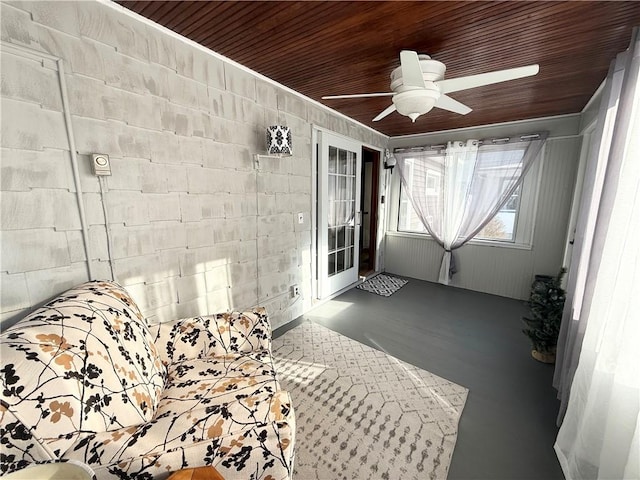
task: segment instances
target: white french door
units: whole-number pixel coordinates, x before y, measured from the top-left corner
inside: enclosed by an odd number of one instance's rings
[[[353,283],[358,280],[359,246],[361,215],[360,207],[361,171],[361,158],[362,144],[324,131],[318,131],[318,214],[317,229],[318,261],[317,265],[318,277],[318,298],[325,298]]]

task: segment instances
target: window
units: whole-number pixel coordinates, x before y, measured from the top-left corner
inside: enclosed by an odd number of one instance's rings
[[[516,229],[521,187],[518,187],[507,202],[498,212],[494,218],[476,235],[476,239],[515,242]]]
[[[532,241],[536,200],[543,155],[541,152],[540,157],[533,164],[522,182],[492,220],[475,236],[474,241],[492,242],[505,245],[510,244],[528,246]],[[519,160],[522,156],[522,150],[503,146],[503,148],[496,147],[488,149],[480,154],[485,156],[482,171],[477,174],[483,176],[485,181],[489,181],[499,186],[508,172],[521,167]],[[412,188],[424,188],[426,192],[425,197],[429,207],[425,211],[438,207],[442,185],[441,173],[439,169],[431,168],[427,165],[416,165],[417,158],[405,160],[408,172],[407,181],[411,182]],[[399,186],[399,198],[397,222],[397,232],[428,234],[427,231],[402,188]],[[426,175],[413,175],[415,168],[426,168]],[[504,163],[505,156],[514,157],[514,163]],[[423,185],[417,185],[417,177],[422,177]],[[427,221],[432,222],[434,218],[428,217]],[[434,155],[433,160],[442,158]],[[496,158],[495,166],[491,159]]]

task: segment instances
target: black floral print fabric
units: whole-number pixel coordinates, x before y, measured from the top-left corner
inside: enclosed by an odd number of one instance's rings
[[[211,464],[226,478],[261,479],[291,478],[295,425],[290,396],[279,388],[271,358],[271,331],[266,312],[262,309],[186,319],[148,327],[137,306],[122,287],[113,282],[89,282],[65,293],[1,334],[3,394],[0,403],[1,468],[3,473],[23,468],[33,462],[69,460],[87,463],[99,478],[166,478],[172,471]]]

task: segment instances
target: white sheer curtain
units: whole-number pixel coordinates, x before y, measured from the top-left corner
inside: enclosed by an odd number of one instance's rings
[[[431,150],[395,152],[404,191],[421,221],[429,233],[444,249],[438,282],[447,285],[457,268],[452,252],[473,238],[492,219],[521,183],[525,175],[537,157],[548,133],[542,132],[537,139],[524,141],[519,139],[501,144],[489,143],[485,145],[475,140],[449,142],[444,152]]]
[[[602,123],[612,112],[616,114],[610,138],[610,148],[597,149],[608,158],[599,159],[605,166],[601,192],[594,203],[598,208],[587,258],[580,251],[572,261],[581,261],[584,273],[584,282],[574,282],[573,303],[580,302],[579,314],[563,318],[564,342],[579,341],[581,334],[571,335],[566,332],[580,328],[585,333],[580,345],[558,345],[562,349],[580,354],[572,383],[566,413],[555,444],[555,449],[567,479],[639,479],[640,475],[640,222],[640,93],[638,82],[640,59],[640,39],[635,28],[630,49],[619,56],[607,80],[610,84],[609,95],[603,98],[606,106],[599,119]],[[559,364],[557,368],[569,369],[571,362],[565,359],[564,366]],[[615,87],[615,79],[621,80],[620,88]]]

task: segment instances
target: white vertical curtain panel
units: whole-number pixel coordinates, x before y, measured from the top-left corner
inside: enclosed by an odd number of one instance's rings
[[[574,250],[574,261],[582,261],[586,271],[584,282],[569,286],[582,292],[574,292],[573,300],[580,299],[577,320],[566,314],[562,325],[567,330],[581,328],[585,332],[580,345],[558,345],[560,350],[579,351],[578,363],[573,376],[566,413],[555,444],[555,448],[566,479],[640,479],[640,199],[640,91],[639,87],[640,45],[639,30],[635,28],[630,49],[619,56],[607,79],[612,86],[602,100],[607,107],[600,111],[599,122],[606,122],[614,108],[615,118],[609,139],[602,138],[611,145],[597,150],[602,153],[597,162],[605,165],[603,185],[594,202],[583,202],[584,209],[597,204],[595,221],[588,257]],[[565,334],[564,342],[575,342],[581,336]],[[565,362],[556,368],[568,369],[571,362]],[[615,87],[618,78],[622,83]]]
[[[439,282],[448,285],[452,276],[457,270],[452,252],[473,238],[496,214],[512,195],[537,157],[547,136],[547,132],[541,132],[536,139],[524,141],[519,139],[497,144],[490,142],[482,144],[477,140],[448,142],[446,150],[399,151],[395,153],[404,191],[418,216],[428,232],[444,249],[439,276]],[[434,180],[440,183],[436,188],[430,188]],[[412,168],[407,168],[407,161],[412,162]]]

